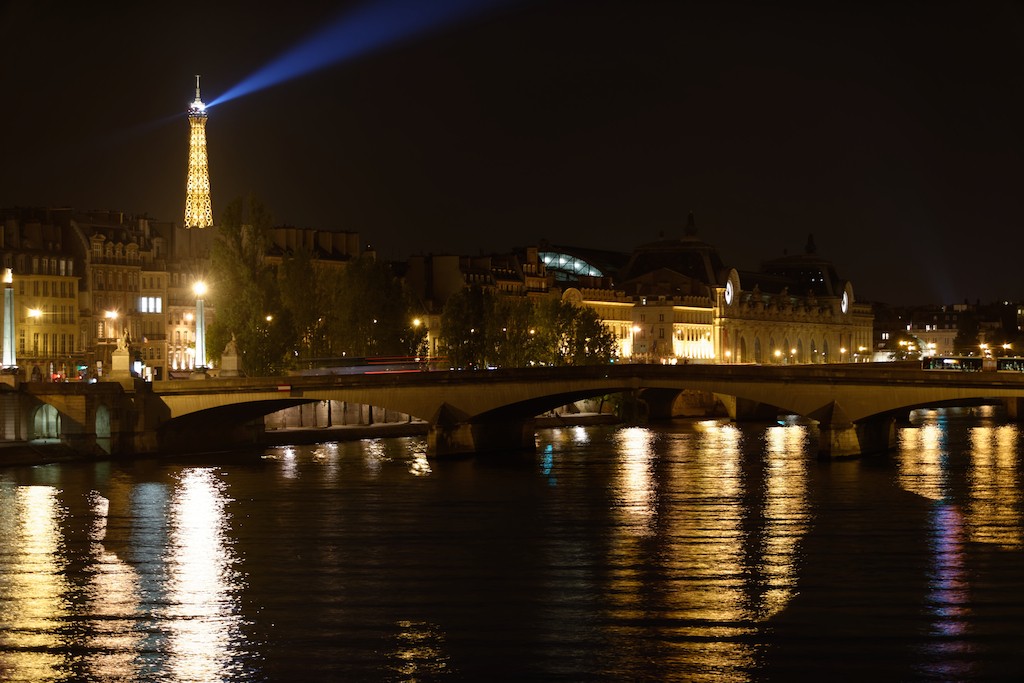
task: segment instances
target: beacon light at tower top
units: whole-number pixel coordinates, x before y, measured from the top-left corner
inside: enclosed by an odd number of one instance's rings
[[[191,104],[189,108],[190,114],[200,114],[205,115],[206,105],[201,99],[200,92],[200,74],[195,76],[196,80],[196,90],[195,99]]]

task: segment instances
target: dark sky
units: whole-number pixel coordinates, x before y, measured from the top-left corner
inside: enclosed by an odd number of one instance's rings
[[[564,1],[513,3],[480,18],[399,43],[211,108],[207,127],[215,215],[235,197],[254,192],[284,225],[357,231],[387,259],[421,252],[473,254],[549,242],[627,251],[660,235],[678,236],[693,210],[701,237],[717,246],[728,265],[754,270],[762,260],[801,251],[809,233],[861,299],[902,304],[1023,299],[1024,7],[1007,2],[842,3],[618,2]],[[335,19],[346,3],[61,3],[32,1],[3,4],[0,16],[3,139],[0,148],[0,204],[111,208],[181,222],[189,128],[185,112],[194,95],[194,74],[200,74],[207,103]]]

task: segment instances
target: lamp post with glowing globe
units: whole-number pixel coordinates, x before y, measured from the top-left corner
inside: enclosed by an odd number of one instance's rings
[[[15,350],[14,303],[13,276],[13,269],[7,268],[4,273],[4,303],[2,368],[12,372],[17,366]]]

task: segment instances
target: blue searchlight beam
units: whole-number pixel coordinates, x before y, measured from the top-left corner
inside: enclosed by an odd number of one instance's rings
[[[234,86],[207,104],[208,108],[310,73],[347,59],[365,54],[393,43],[420,35],[512,3],[518,0],[383,0],[363,5],[341,15],[329,25]]]

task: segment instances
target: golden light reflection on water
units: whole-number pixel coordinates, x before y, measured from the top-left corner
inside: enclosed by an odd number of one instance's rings
[[[280,449],[280,459],[282,463],[280,470],[281,475],[287,479],[295,479],[298,475],[297,456],[295,447],[288,446]]]
[[[324,466],[325,470],[324,477],[327,482],[333,483],[337,481],[339,474],[339,454],[337,442],[329,442],[318,445],[315,449],[312,455],[314,461]]]
[[[618,481],[613,485],[616,502],[616,510],[620,517],[622,528],[629,534],[643,536],[653,533],[656,494],[654,477],[651,469],[654,456],[651,444],[655,437],[653,432],[645,428],[634,427],[622,430],[617,434],[616,443],[621,462]]]
[[[970,540],[995,544],[1008,549],[1021,549],[1022,543],[1021,492],[1017,461],[1020,435],[1017,425],[977,426],[970,431],[972,457],[968,478],[970,490],[970,498],[966,508]]]
[[[899,483],[905,489],[930,500],[942,500],[947,494],[946,472],[942,466],[942,460],[946,454],[944,442],[944,428],[935,422],[929,422],[915,428],[902,429],[899,433]],[[925,418],[934,420],[934,410]]]
[[[135,680],[139,678],[139,665],[137,655],[143,644],[144,635],[135,628],[141,601],[139,578],[133,567],[105,548],[103,544],[106,535],[109,501],[94,491],[91,495],[91,506],[94,516],[93,526],[90,532],[93,569],[84,595],[85,613],[90,615],[87,645],[92,653],[84,662],[85,670],[94,680]]]
[[[620,464],[613,486],[617,524],[610,542],[608,601],[614,637],[659,638],[663,652],[656,654],[691,681],[746,681],[755,664],[755,649],[743,640],[790,602],[796,589],[798,545],[809,527],[806,460],[807,427],[797,425],[768,429],[763,467],[764,510],[748,510],[748,488],[742,452],[743,433],[733,424],[705,420],[694,425],[692,433],[666,437],[666,443],[657,442],[656,433],[642,428],[621,429],[615,442]],[[750,516],[764,518],[761,546],[751,551],[745,526]],[[653,575],[642,571],[651,542],[659,547],[660,569]],[[656,622],[658,636],[647,631]]]
[[[740,639],[752,631],[755,614],[751,611],[745,587],[746,574],[743,523],[747,511],[744,504],[746,485],[742,464],[741,433],[734,425],[703,421],[697,425],[694,438],[679,443],[669,472],[672,495],[671,515],[666,519],[666,550],[663,570],[670,579],[665,598],[667,615],[676,623],[673,658],[684,668],[690,681],[747,680],[746,672],[753,663],[753,649]]]
[[[1022,529],[1020,477],[1018,462],[1021,435],[1018,425],[994,423],[971,427],[968,432],[970,456],[967,472],[968,495],[962,506],[964,512],[966,533],[971,541],[990,543],[1010,549],[1018,549],[1024,546],[1024,533]],[[918,411],[922,421],[918,426],[905,428],[899,431],[899,478],[902,488],[937,502],[946,500],[954,494],[949,462],[948,429],[949,413],[943,410]],[[979,417],[993,418],[991,406],[976,408]]]
[[[644,578],[642,573],[645,538],[653,533],[655,488],[650,469],[654,455],[651,445],[655,438],[654,433],[646,428],[632,427],[617,431],[614,442],[620,466],[616,470],[618,477],[611,482],[614,525],[609,543],[607,598],[609,617],[616,625],[612,635],[616,638],[641,638],[645,635],[643,626],[649,608],[644,602]]]
[[[395,623],[397,631],[394,637],[392,649],[387,653],[390,669],[404,681],[433,680],[440,676],[452,674],[449,657],[445,649],[446,644],[444,630],[437,625],[427,622],[402,620]]]
[[[66,564],[64,542],[60,527],[65,512],[59,504],[57,488],[49,486],[4,486],[0,487],[0,546],[14,557],[9,561],[10,572],[0,575],[0,662],[0,669],[6,680],[53,681],[69,680],[66,655],[62,654],[68,645],[61,628],[69,613],[69,606],[66,600],[69,586],[65,577]]]
[[[237,658],[236,644],[241,641],[238,596],[243,581],[235,567],[235,557],[228,539],[228,523],[225,507],[228,502],[224,486],[212,469],[195,468],[182,471],[170,504],[168,526],[169,532],[166,562],[167,587],[166,627],[169,631],[168,664],[174,680],[187,681],[220,681],[233,678],[232,663]]]
[[[766,454],[764,481],[765,502],[763,512],[764,528],[761,534],[762,546],[758,569],[763,585],[762,603],[759,610],[760,618],[766,620],[784,609],[793,597],[797,586],[797,560],[799,543],[807,532],[810,516],[807,487],[807,458],[805,449],[808,436],[806,429],[798,426],[768,428],[765,436]]]
[[[379,439],[365,440],[361,442],[364,463],[367,471],[374,476],[379,475],[382,471],[383,465],[391,459],[387,451],[385,444]]]
[[[409,469],[410,473],[416,476],[428,476],[432,471],[425,450],[423,452],[415,451],[411,454],[410,468]]]

